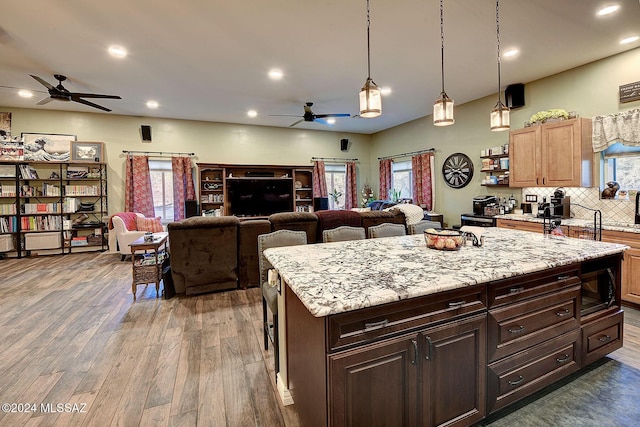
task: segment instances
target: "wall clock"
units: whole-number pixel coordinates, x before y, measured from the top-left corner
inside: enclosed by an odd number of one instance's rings
[[[442,168],[443,178],[448,185],[453,188],[464,188],[471,180],[474,172],[473,163],[469,157],[462,153],[455,153],[446,158]]]

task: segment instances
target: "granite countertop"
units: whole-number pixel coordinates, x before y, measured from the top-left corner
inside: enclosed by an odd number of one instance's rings
[[[602,229],[605,230],[625,232],[636,233],[640,233],[640,224],[613,222],[603,221],[602,222]],[[520,215],[514,214],[506,214],[504,215],[497,215],[496,218],[501,219],[505,219],[529,222],[543,223],[543,219],[535,217],[531,215],[524,214]],[[567,218],[569,219],[561,219],[561,225],[565,225],[571,227],[589,227],[593,225],[593,219]]]
[[[266,249],[265,255],[313,316],[319,317],[402,300],[543,270],[621,252],[628,246],[618,244],[551,236],[523,231],[498,228],[488,228],[484,230],[485,242],[482,247],[464,246],[458,251],[440,251],[427,248],[423,235],[384,238]]]

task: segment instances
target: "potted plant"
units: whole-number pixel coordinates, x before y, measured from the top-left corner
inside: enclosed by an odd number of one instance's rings
[[[570,113],[563,109],[552,109],[548,110],[540,111],[531,116],[528,123],[533,124],[540,124],[545,123],[549,121],[564,120],[571,118]]]

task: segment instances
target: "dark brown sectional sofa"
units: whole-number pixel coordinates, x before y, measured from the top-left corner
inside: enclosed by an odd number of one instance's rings
[[[281,229],[306,231],[308,243],[322,242],[322,231],[343,225],[360,226],[366,228],[384,223],[406,224],[404,214],[398,211],[372,211],[364,212],[342,211],[319,211],[315,213],[301,213],[297,212],[273,214],[267,219],[239,219],[233,216],[213,217],[191,217],[179,222],[173,222],[168,225],[171,271],[176,293],[196,294],[208,292],[259,286],[259,275],[257,241],[257,236]]]

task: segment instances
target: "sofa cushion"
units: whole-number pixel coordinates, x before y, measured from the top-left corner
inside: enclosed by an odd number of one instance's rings
[[[361,226],[364,227],[368,236],[368,228],[372,226],[379,225],[385,223],[405,224],[405,218],[404,214],[400,211],[376,211],[372,210],[367,212],[361,212],[360,214],[362,223]]]
[[[243,288],[252,287],[256,287],[260,285],[259,268],[258,240],[258,235],[271,233],[271,222],[265,219],[251,219],[240,221],[238,232],[238,252],[239,274],[239,287]]]
[[[273,214],[269,217],[272,227],[272,231],[284,229],[296,231],[305,231],[307,234],[307,243],[316,243],[318,218],[314,213],[300,212],[285,212]]]
[[[164,231],[161,221],[161,217],[152,218],[140,217],[136,217],[136,222],[137,230],[142,231],[155,233]]]
[[[122,219],[123,222],[125,226],[128,231],[135,231],[137,230],[136,219],[139,216],[134,212],[120,212],[122,213],[117,213],[112,216],[117,216]],[[110,228],[112,229],[113,227],[112,222]]]
[[[323,231],[336,228],[342,226],[360,227],[362,222],[359,212],[347,210],[323,210],[315,213],[318,219],[318,227],[316,241],[321,242],[322,240],[322,235]]]

